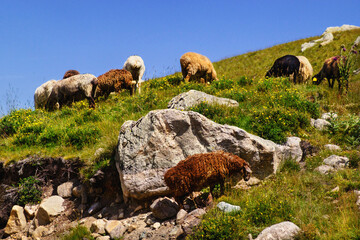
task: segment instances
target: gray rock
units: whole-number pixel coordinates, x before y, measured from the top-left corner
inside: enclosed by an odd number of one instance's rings
[[[297,137],[289,137],[288,136],[286,144],[284,145],[289,147],[288,155],[284,157],[289,158],[296,160],[296,162],[300,162],[302,159],[303,154],[300,143],[301,143],[301,139]]]
[[[91,226],[90,230],[92,231],[90,232],[101,234],[105,234],[105,230],[106,220],[102,219],[97,219],[99,220],[94,221]]]
[[[16,233],[18,233],[25,229],[26,225],[26,220],[23,207],[16,205],[14,205],[11,210],[9,219],[8,219],[6,227],[4,228],[4,232],[9,235]]]
[[[217,204],[217,207],[223,212],[227,213],[235,211],[239,211],[241,210],[240,206],[232,205],[228,203],[222,201]]]
[[[201,223],[201,219],[204,214],[206,213],[204,209],[196,209],[191,212],[185,217],[181,226],[182,226],[183,230],[187,236],[188,235],[191,234],[193,228]]]
[[[161,226],[162,225],[158,222],[157,222],[152,225],[152,229],[156,230],[160,228]]]
[[[237,101],[230,99],[226,98],[222,98],[207,94],[203,92],[195,90],[191,90],[189,91],[181,94],[173,98],[168,104],[168,108],[171,109],[186,110],[192,107],[201,103],[202,102],[206,102],[209,104],[214,104],[225,105],[233,107],[238,107],[239,105]]]
[[[122,237],[126,229],[121,222],[122,221],[114,220],[109,220],[111,221],[107,221],[105,225],[105,230],[109,236],[113,239]]]
[[[64,201],[63,197],[57,196],[52,196],[48,198],[43,200],[40,205],[35,217],[35,222],[36,226],[45,225],[49,224],[54,218],[62,213],[65,209],[63,205]]]
[[[332,151],[341,151],[341,148],[339,146],[332,144],[328,144],[324,145],[325,149]]]
[[[177,212],[176,220],[176,224],[177,224],[181,225],[183,221],[183,220],[188,213],[183,209],[180,209],[178,213]]]
[[[66,182],[62,184],[57,187],[57,194],[62,197],[64,198],[68,198],[72,196],[72,190],[74,186],[74,183],[72,182]]]
[[[331,166],[326,165],[322,165],[320,166],[316,168],[315,167],[315,171],[321,172],[319,173],[326,175],[324,174],[328,174],[335,171],[335,168]]]
[[[328,120],[321,119],[317,119],[313,121],[311,121],[311,125],[317,129],[320,130],[324,130],[329,126],[331,125],[330,122],[326,121]]]
[[[153,214],[153,216],[157,218],[158,219],[162,220],[176,216],[176,215],[180,208],[178,204],[173,200],[167,197],[163,197],[165,198],[160,198],[155,200],[151,205],[150,208]]]
[[[35,239],[43,237],[49,232],[49,229],[43,226],[40,226],[36,228],[32,234],[32,237]]]
[[[295,237],[300,231],[301,230],[298,226],[291,222],[287,221],[286,221],[274,225],[264,229],[258,236],[255,240],[290,240],[295,239]]]
[[[354,40],[354,45],[357,46],[359,46],[360,44],[360,37],[359,35],[355,41]]]
[[[179,236],[180,236],[185,232],[183,231],[181,226],[174,226],[170,232],[169,233],[169,239],[174,240],[179,238]]]
[[[80,185],[73,187],[72,191],[72,195],[77,198],[79,198],[83,195],[82,194],[84,188],[83,185]]]
[[[328,120],[326,121],[337,118],[339,116],[335,113],[330,112],[322,114],[321,119]]]
[[[116,164],[119,174],[123,193],[125,201],[130,197],[132,198],[141,199],[154,196],[164,195],[168,193],[168,189],[163,179],[164,174],[166,170],[174,166],[180,161],[193,154],[210,152],[218,150],[223,150],[237,155],[249,162],[254,176],[260,179],[262,179],[276,172],[279,165],[286,155],[288,155],[290,150],[288,146],[277,145],[273,142],[248,133],[242,129],[232,126],[218,124],[210,120],[198,113],[190,111],[182,111],[171,109],[152,111],[137,121],[126,121],[121,128],[119,136],[116,157]]]
[[[332,155],[322,161],[326,164],[326,165],[334,167],[336,169],[342,168],[346,167],[349,163],[349,159],[346,157],[334,155]]]

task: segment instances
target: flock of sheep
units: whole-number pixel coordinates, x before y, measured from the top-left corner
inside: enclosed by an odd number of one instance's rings
[[[43,84],[36,89],[34,97],[35,103],[35,108],[44,108],[48,110],[60,109],[63,105],[69,105],[73,102],[85,99],[89,100],[89,107],[95,108],[95,99],[100,96],[107,96],[112,92],[118,92],[124,89],[129,90],[131,95],[136,92],[140,92],[140,87],[145,69],[144,62],[140,56],[130,56],[124,64],[123,69],[113,69],[97,77],[91,74],[81,74],[75,70],[68,70],[61,81],[51,80]],[[189,195],[194,191],[198,191],[205,187],[210,186],[210,194],[216,184],[220,184],[222,194],[224,190],[224,182],[227,177],[231,175],[241,174],[245,181],[249,180],[251,174],[251,170],[249,165],[246,161],[235,155],[221,151],[211,153],[197,154],[190,156],[186,159],[179,162],[177,166],[169,169],[164,175],[164,179],[172,194],[181,206],[185,196]],[[313,69],[307,58],[303,56],[286,55],[276,60],[270,70],[266,73],[266,77],[274,77],[287,76],[295,83],[302,83],[308,81],[313,76]],[[210,60],[206,57],[200,54],[192,52],[188,52],[181,56],[180,61],[182,73],[185,82],[194,81],[205,83],[209,83],[218,80],[215,70]],[[323,79],[327,78],[329,82],[329,86],[333,87],[335,79],[339,80],[339,57],[333,57],[326,60],[320,72],[314,76],[313,81],[316,84],[320,84]],[[330,84],[330,79],[334,80]]]

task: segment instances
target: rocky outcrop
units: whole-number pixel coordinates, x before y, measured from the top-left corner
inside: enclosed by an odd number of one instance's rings
[[[118,169],[123,193],[125,199],[130,198],[142,199],[169,193],[163,178],[165,171],[174,166],[180,161],[193,154],[210,152],[220,150],[235,154],[246,160],[251,166],[253,173],[257,178],[262,179],[276,172],[281,161],[287,156],[291,155],[289,147],[276,144],[273,142],[248,133],[242,129],[232,126],[218,124],[210,120],[198,113],[190,111],[182,111],[172,109],[160,110],[152,111],[137,121],[126,121],[121,128],[119,136],[116,157],[116,165]]]
[[[264,229],[258,236],[255,240],[291,240],[295,239],[296,235],[299,234],[300,230],[301,230],[298,226],[291,222],[287,221],[286,221],[274,225]]]
[[[168,108],[170,109],[187,110],[194,106],[199,104],[203,102],[205,102],[209,104],[213,104],[224,105],[232,107],[238,107],[239,105],[240,104],[236,101],[231,99],[226,98],[222,98],[207,94],[203,92],[195,90],[191,90],[189,91],[181,94],[173,98],[168,104]]]
[[[343,26],[339,27],[328,27],[322,35],[323,36],[319,39],[310,41],[311,42],[307,42],[301,45],[301,51],[303,52],[307,49],[313,47],[318,44],[320,45],[318,46],[323,46],[328,44],[333,41],[334,38],[333,33],[338,32],[347,31],[355,29],[360,29],[360,27],[352,25],[348,25],[344,24]]]

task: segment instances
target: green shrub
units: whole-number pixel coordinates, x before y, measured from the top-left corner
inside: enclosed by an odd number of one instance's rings
[[[252,115],[251,123],[252,130],[261,137],[271,140],[277,143],[281,143],[285,142],[287,132],[296,133],[302,128],[309,126],[310,122],[309,118],[305,114],[280,108],[278,109],[269,109],[264,105],[263,110],[259,111],[255,111]]]
[[[75,147],[78,149],[82,149],[85,145],[89,144],[93,144],[97,142],[97,140],[100,136],[100,130],[95,126],[77,126],[79,127],[73,126],[71,126],[66,129],[66,141],[67,145],[70,145]]]
[[[45,146],[50,147],[51,147],[55,146],[59,144],[61,145],[62,139],[64,138],[65,132],[63,129],[55,127],[48,127],[44,129],[44,130],[38,137],[38,143]]]
[[[77,227],[72,229],[70,233],[66,235],[61,238],[63,240],[78,240],[82,239],[95,240],[95,238],[91,236],[91,234],[88,229],[84,226],[82,226],[78,225]]]
[[[0,119],[0,134],[3,136],[7,136],[12,135],[18,132],[19,128],[25,124],[31,117],[32,113],[32,109],[18,109],[20,110],[16,110],[9,112],[11,113],[7,115]]]
[[[27,204],[28,203],[38,203],[41,199],[42,192],[41,189],[40,185],[40,181],[33,176],[29,176],[31,177],[24,178],[19,181],[18,186],[18,199],[17,204],[23,206]]]
[[[345,119],[338,118],[331,121],[331,124],[328,129],[329,132],[338,142],[348,144],[355,147],[360,145],[360,117],[359,117],[355,115],[350,115]]]
[[[214,216],[208,217],[203,219],[200,225],[195,229],[193,234],[187,238],[193,240],[206,240],[204,239],[212,240],[210,239],[217,240],[226,239],[230,240],[235,239],[247,239],[240,231],[242,224],[240,221],[240,219],[232,214],[225,214],[217,211]]]
[[[274,224],[281,220],[283,221],[287,220],[290,221],[293,217],[293,210],[290,203],[286,200],[282,200],[278,198],[276,194],[269,192],[271,193],[263,194],[256,199],[248,200],[246,201],[244,209],[244,218],[247,219],[250,224],[255,224],[253,225],[258,226],[269,225]]]

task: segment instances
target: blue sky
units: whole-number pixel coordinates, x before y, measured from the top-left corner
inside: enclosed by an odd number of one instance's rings
[[[75,69],[82,73],[91,73],[98,76],[113,68],[121,68],[128,56],[135,54],[143,58],[146,66],[145,79],[166,75],[180,70],[179,58],[184,53],[190,51],[198,52],[207,56],[214,62],[222,59],[240,54],[307,37],[321,35],[327,27],[348,24],[360,26],[359,0],[328,1],[279,1],[275,0],[269,1],[254,0],[244,1],[211,1],[181,0],[154,1],[140,0],[133,1],[87,0],[0,0],[0,115],[6,113],[11,107],[22,108],[33,107],[33,95],[36,88],[50,79],[61,79],[66,70]]]

